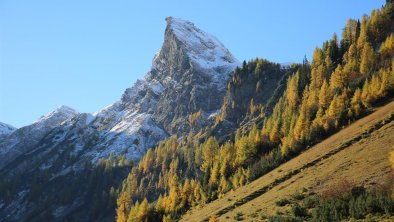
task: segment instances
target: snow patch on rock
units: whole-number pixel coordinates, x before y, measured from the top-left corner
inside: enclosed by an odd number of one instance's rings
[[[61,105],[63,106],[61,106],[57,108],[53,111],[41,117],[32,124],[43,122],[52,121],[56,121],[56,120],[61,118],[65,120],[70,119],[80,113],[77,112],[77,111],[67,106]]]
[[[9,134],[15,131],[16,129],[17,131],[17,128],[5,123],[0,122],[0,136]]]
[[[193,65],[197,68],[205,70],[212,70],[211,72],[207,72],[212,76],[214,83],[221,85],[227,80],[231,71],[241,64],[239,62],[236,58],[235,59],[229,51],[216,37],[201,30],[189,21],[172,17],[167,17],[166,19],[168,26],[172,31],[177,39],[182,43],[185,50],[191,60]]]

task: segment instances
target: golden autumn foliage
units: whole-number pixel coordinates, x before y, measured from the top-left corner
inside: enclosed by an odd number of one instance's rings
[[[394,22],[390,15],[394,13],[393,5],[389,3],[380,10],[376,10],[369,16],[364,16],[360,22],[350,19],[343,30],[341,42],[335,35],[320,48],[315,48],[311,65],[307,62],[298,65],[293,74],[284,79],[283,88],[268,114],[259,116],[259,127],[252,124],[239,129],[226,139],[218,141],[209,130],[194,133],[182,138],[172,137],[161,143],[154,149],[150,149],[135,167],[131,171],[128,177],[123,183],[117,202],[117,221],[144,221],[150,214],[158,216],[158,221],[170,221],[178,218],[187,210],[196,206],[202,206],[207,202],[221,197],[224,193],[242,186],[272,169],[312,145],[320,141],[361,116],[380,102],[393,97],[394,89],[394,36],[391,32]],[[245,69],[238,68],[232,78],[235,83],[242,84],[241,72],[246,72],[248,67],[256,67],[251,71],[256,79],[263,72],[262,59],[243,64]],[[246,98],[247,115],[258,113],[262,106],[251,98]],[[202,115],[201,111],[189,115],[188,124],[192,127]],[[257,80],[253,85],[253,92],[261,94],[262,85]],[[223,106],[214,124],[219,123],[225,119]],[[238,105],[225,98],[224,105],[233,109]],[[394,167],[394,151],[390,157]],[[228,83],[228,90],[232,90],[232,85]],[[212,216],[210,221],[217,221]],[[140,218],[135,220],[130,218]]]

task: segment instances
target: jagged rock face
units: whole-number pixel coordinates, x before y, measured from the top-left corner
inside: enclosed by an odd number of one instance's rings
[[[140,111],[151,114],[155,121],[161,126],[170,134],[186,135],[192,128],[188,123],[187,117],[191,114],[201,110],[203,122],[206,122],[210,114],[219,109],[223,101],[226,83],[232,72],[239,63],[222,44],[214,37],[198,29],[193,23],[179,19],[170,17],[166,19],[167,23],[167,27],[165,33],[165,39],[162,47],[153,60],[152,68],[144,78],[136,83],[132,88],[127,89],[122,98],[122,103],[128,106],[135,106]]]
[[[131,88],[127,88],[120,101],[94,114],[96,118],[93,124],[105,132],[115,133],[115,136],[104,136],[112,138],[104,142],[105,147],[104,151],[97,152],[97,156],[108,156],[110,151],[117,155],[127,153],[129,158],[138,159],[148,148],[153,146],[166,137],[175,134],[182,136],[188,134],[192,127],[187,120],[189,115],[201,110],[202,114],[200,124],[193,129],[197,130],[208,124],[209,115],[219,109],[223,101],[226,83],[238,62],[222,44],[214,37],[200,30],[190,22],[170,17],[166,19],[167,24],[163,46],[153,59],[152,67],[143,80],[138,80]]]
[[[233,57],[227,49],[214,37],[206,33],[195,27],[193,23],[179,19],[170,17],[166,19],[167,23],[167,27],[165,33],[165,41],[160,51],[154,59],[152,69],[145,78],[146,81],[156,81],[162,85],[164,89],[158,101],[153,116],[170,134],[186,135],[190,130],[190,126],[187,120],[188,115],[202,110],[202,119],[207,119],[209,115],[219,109],[223,101],[226,83],[229,78],[231,73],[238,64],[237,60]]]

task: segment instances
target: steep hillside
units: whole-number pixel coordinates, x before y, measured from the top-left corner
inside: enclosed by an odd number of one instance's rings
[[[220,140],[223,137],[228,139],[229,134],[234,134],[235,130],[241,126],[245,126],[249,122],[254,122],[263,116],[271,114],[273,107],[285,89],[286,79],[295,71],[299,68],[299,65],[287,66],[282,66],[264,59],[257,58],[248,62],[244,62],[241,67],[238,67],[234,72],[231,79],[227,82],[227,89],[223,104],[220,110],[216,116],[216,124],[210,129],[212,134]]]
[[[290,208],[277,206],[276,201],[283,199],[292,199],[294,194],[303,193],[307,196],[314,193],[322,194],[330,187],[344,180],[348,181],[354,185],[362,185],[369,188],[389,183],[392,172],[388,156],[394,143],[394,101],[384,106],[379,108],[373,113],[361,119],[304,152],[300,155],[245,186],[227,193],[218,200],[212,202],[201,208],[196,208],[188,212],[182,217],[181,221],[199,221],[208,220],[213,214],[221,221],[234,221],[241,213],[245,221],[260,221],[268,216],[272,216],[280,212],[284,213]]]
[[[381,106],[394,96],[394,6],[389,0],[381,9],[374,10],[370,16],[364,16],[360,21],[349,19],[339,40],[336,34],[319,48],[315,49],[311,63],[304,59],[303,65],[293,65],[288,70],[292,72],[287,75],[277,65],[258,59],[242,65],[235,73],[227,86],[227,93],[221,110],[215,119],[215,125],[181,138],[173,137],[163,142],[154,149],[148,151],[139,163],[132,169],[120,188],[120,194],[117,200],[117,221],[161,221],[178,220],[188,209],[200,207],[250,183],[329,137],[348,125],[373,111],[374,107]],[[264,85],[264,73],[279,85],[273,87]],[[219,136],[225,129],[229,129],[228,137],[224,139]],[[264,94],[264,88],[272,90]],[[233,131],[234,124],[238,129]],[[279,76],[283,76],[282,82]]]
[[[234,73],[234,77],[229,81],[224,102],[220,111],[214,113],[210,118],[214,120],[212,126],[208,126],[198,132],[191,132],[185,137],[173,136],[163,141],[156,147],[149,150],[130,172],[122,184],[118,201],[119,208],[116,210],[120,221],[135,217],[137,204],[145,200],[144,205],[149,201],[155,201],[159,204],[172,201],[166,199],[178,195],[185,195],[178,193],[180,189],[187,189],[188,195],[193,190],[199,194],[187,200],[181,201],[175,200],[184,207],[173,206],[168,210],[178,209],[184,211],[191,206],[211,200],[229,190],[230,186],[222,184],[218,187],[218,164],[213,170],[211,165],[219,158],[225,158],[226,163],[221,167],[220,172],[226,171],[230,178],[234,173],[245,178],[245,171],[236,171],[237,166],[233,164],[231,158],[235,157],[235,147],[230,141],[234,138],[234,134],[238,135],[235,139],[235,144],[248,144],[241,148],[248,152],[258,154],[257,147],[247,142],[257,134],[258,130],[255,124],[248,127],[252,136],[240,135],[239,129],[236,134],[234,130],[242,125],[241,121],[249,117],[262,117],[265,106],[271,100],[275,102],[274,93],[283,93],[284,89],[282,85],[286,76],[290,75],[291,71],[299,66],[291,68],[282,68],[277,64],[261,59],[257,59],[244,64],[242,68],[237,69]],[[192,125],[201,121],[202,112],[200,111],[189,116],[188,122]],[[237,165],[246,165],[256,160],[252,157],[248,158],[237,158]],[[250,112],[249,102],[255,99],[258,103],[252,115]],[[256,92],[255,81],[268,85]],[[162,212],[158,211],[151,220],[160,220]],[[224,145],[219,145],[218,140],[224,141],[224,137],[230,140]],[[216,175],[214,180],[209,178],[211,173]],[[245,179],[236,186],[245,185]],[[261,70],[256,72],[256,67],[260,67]],[[230,106],[225,100],[232,102]],[[219,155],[219,149],[221,157],[214,156]],[[239,98],[238,94],[243,94]]]

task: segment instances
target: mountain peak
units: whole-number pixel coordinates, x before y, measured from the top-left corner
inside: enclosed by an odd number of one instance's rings
[[[219,67],[231,66],[231,68],[235,68],[239,63],[232,55],[226,47],[214,36],[210,34],[203,31],[196,26],[192,22],[178,18],[170,17],[166,18],[167,25],[166,32],[171,34],[181,43],[180,45],[185,51],[188,55],[194,65],[198,66],[199,68],[208,69]]]
[[[55,111],[65,113],[70,113],[79,114],[77,113],[79,112],[74,109],[65,105],[62,105],[58,107],[55,109]]]
[[[8,124],[0,122],[0,135],[8,134],[11,133],[17,129],[17,128],[14,127]]]
[[[59,120],[63,121],[71,118],[79,114],[79,112],[70,107],[63,105],[62,105],[58,107],[53,111],[41,117],[33,123],[35,123],[51,120]]]

